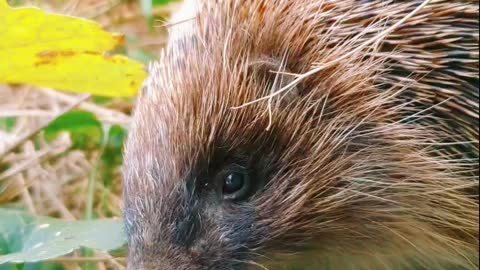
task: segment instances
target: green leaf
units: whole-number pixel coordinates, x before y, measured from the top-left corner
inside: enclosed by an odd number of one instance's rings
[[[125,244],[125,239],[122,222],[118,219],[106,219],[88,220],[70,222],[52,218],[44,217],[36,217],[28,214],[22,211],[6,209],[0,209],[0,238],[2,241],[2,253],[7,253],[4,255],[0,255],[0,264],[9,263],[13,263],[36,262],[54,258],[67,254],[81,247],[86,247],[107,252],[111,250],[117,250]]]
[[[153,6],[163,5],[167,4],[171,2],[173,2],[173,0],[152,0],[153,4]]]
[[[30,263],[24,264],[23,268],[22,267],[23,264],[11,264],[9,263],[0,265],[0,270],[65,270],[65,268],[61,265],[51,262],[40,262],[36,263]]]
[[[89,112],[81,111],[73,111],[63,115],[50,124],[47,128],[44,129],[44,135],[47,140],[53,140],[62,132],[69,132],[73,143],[73,148],[80,149],[87,149],[98,148],[102,141],[103,135],[102,125],[95,116],[95,115]]]
[[[12,131],[16,124],[16,118],[14,117],[8,117],[4,118],[1,118],[0,121],[0,129],[2,129],[8,132]]]
[[[118,125],[113,125],[109,130],[107,139],[108,138],[103,154],[102,159],[107,165],[112,166],[117,166],[121,165],[123,160],[122,155],[123,146],[125,138],[126,138],[127,134],[126,130],[122,127]]]
[[[22,0],[11,0],[6,2],[8,3],[12,6],[16,6],[14,7],[24,5],[24,2],[26,1]]]

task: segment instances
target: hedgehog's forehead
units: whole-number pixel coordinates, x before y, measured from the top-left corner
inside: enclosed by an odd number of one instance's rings
[[[221,152],[240,151],[246,148],[252,147],[253,139],[262,135],[263,128],[268,121],[268,117],[263,113],[265,108],[261,109],[256,105],[239,109],[233,108],[235,101],[240,96],[232,91],[242,91],[232,85],[230,89],[224,89],[225,85],[218,85],[214,82],[208,82],[205,74],[203,82],[200,74],[195,78],[180,80],[173,79],[169,81],[165,79],[159,79],[159,75],[168,77],[168,73],[158,65],[156,72],[166,72],[161,74],[155,74],[148,79],[146,85],[146,92],[142,94],[133,130],[139,137],[138,143],[143,142],[147,156],[156,157],[147,163],[164,164],[175,170],[181,170],[183,174],[195,164],[202,163],[206,160],[212,159],[216,153]],[[190,74],[185,76],[196,76]]]

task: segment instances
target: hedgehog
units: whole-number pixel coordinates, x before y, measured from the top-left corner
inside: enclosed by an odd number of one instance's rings
[[[125,149],[123,171],[124,220],[129,246],[128,269],[142,270],[265,269],[479,269],[478,141],[479,89],[479,2],[464,0],[410,0],[406,1],[320,0],[189,0],[173,18],[169,26],[170,41],[155,63],[150,64],[149,75],[138,98]]]

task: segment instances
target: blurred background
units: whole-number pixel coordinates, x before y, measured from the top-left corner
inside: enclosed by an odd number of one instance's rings
[[[65,113],[63,111],[78,99],[78,95],[53,90],[20,85],[0,85],[0,207],[24,209],[34,215],[55,217],[67,220],[95,219],[105,217],[121,217],[121,196],[122,184],[120,170],[122,159],[122,148],[135,98],[115,98],[93,97],[79,106],[76,110]],[[35,6],[47,11],[76,16],[96,21],[108,31],[123,33],[126,37],[126,44],[116,52],[145,63],[154,60],[167,39],[166,29],[162,26],[179,6],[179,1],[161,0],[12,0],[7,2],[12,6]],[[13,269],[39,269],[46,270],[57,269],[125,269],[124,252],[114,256],[93,253],[87,254],[77,251],[71,255],[29,265],[0,265],[0,270]],[[51,124],[51,119],[62,115]]]

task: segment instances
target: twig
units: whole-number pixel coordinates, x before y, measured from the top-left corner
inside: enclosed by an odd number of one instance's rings
[[[33,200],[31,197],[30,193],[25,182],[23,175],[19,175],[17,176],[18,180],[18,183],[20,187],[24,187],[22,189],[21,197],[27,208],[29,213],[36,214],[36,209],[34,205]]]
[[[6,180],[6,179],[15,175],[21,172],[26,169],[30,168],[44,158],[49,154],[49,149],[44,149],[40,151],[39,151],[32,156],[33,157],[7,170],[0,174],[0,182]]]
[[[34,109],[7,109],[5,110],[0,110],[0,117],[34,117],[39,118],[50,117],[54,117],[57,113],[54,111]],[[119,119],[118,117],[112,116],[97,115],[100,122],[110,124],[116,124],[126,127],[128,124],[128,119]]]
[[[95,114],[101,118],[107,118],[111,121],[121,125],[127,127],[130,120],[129,116],[121,112],[104,108],[89,102],[85,102],[81,104],[80,103],[79,108],[89,111]],[[44,89],[44,92],[56,98],[69,103],[74,102],[75,97],[61,92]],[[118,118],[114,122],[113,118]]]
[[[75,217],[74,216],[60,200],[56,195],[51,192],[47,186],[42,184],[40,187],[42,191],[48,198],[57,209],[59,211],[63,218],[69,221],[74,221]]]
[[[45,128],[51,123],[67,112],[75,108],[90,97],[92,95],[88,94],[84,94],[78,98],[72,104],[68,106],[60,112],[53,118],[45,122],[41,125],[23,136],[22,136],[15,142],[11,145],[6,147],[7,148],[2,151],[0,151],[0,158],[1,158],[8,153],[31,138],[39,132]]]

